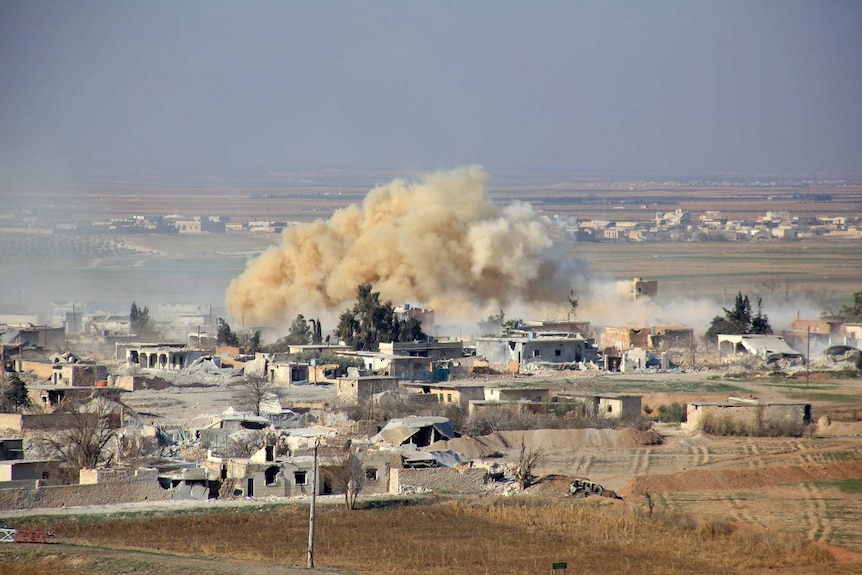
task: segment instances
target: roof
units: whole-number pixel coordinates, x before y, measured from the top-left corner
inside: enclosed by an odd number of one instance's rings
[[[739,406],[806,406],[810,403],[781,400],[763,400],[752,397],[746,398],[737,397],[733,396],[729,396],[726,402],[708,401],[693,401],[688,403],[699,405],[712,406],[722,406],[726,407]]]
[[[332,436],[336,435],[336,431],[334,429],[321,427],[307,427],[303,428],[295,428],[289,430],[289,435],[296,437],[308,437],[308,438]]]
[[[23,332],[20,330],[9,330],[7,331],[0,332],[0,343],[7,345],[23,343],[30,343],[23,337]]]
[[[455,437],[454,428],[451,421],[447,418],[443,417],[427,416],[410,416],[402,418],[391,419],[378,434],[372,438],[372,442],[384,441],[389,444],[397,446],[406,442],[415,434],[422,429],[428,427],[432,427],[441,435],[450,439]]]
[[[810,403],[803,402],[781,401],[757,401],[740,402],[736,401],[689,401],[688,404],[702,406],[731,407],[757,407],[780,406],[809,406]]]
[[[459,454],[452,450],[441,451],[437,450],[425,451],[405,450],[401,452],[401,456],[404,463],[409,465],[426,464],[423,466],[446,467],[453,467],[462,462],[462,458]]]
[[[339,377],[339,381],[343,380],[360,382],[363,381],[368,381],[391,380],[398,380],[398,378],[394,376],[374,375],[369,376],[343,377]]]
[[[464,389],[469,389],[484,388],[486,387],[484,383],[473,383],[469,382],[465,383],[455,382],[432,382],[428,383],[416,382],[406,382],[401,385],[410,388],[433,388],[457,390]]]
[[[6,466],[23,465],[32,464],[30,465],[40,464],[38,465],[53,464],[58,464],[63,463],[59,460],[43,459],[11,459],[9,460],[0,460],[0,465]]]
[[[741,334],[739,335],[729,334],[718,334],[718,340],[719,344],[723,341],[727,341],[736,344],[740,344],[751,353],[764,356],[784,355],[785,356],[799,356],[803,355],[789,346],[781,336],[769,335]]]
[[[575,334],[565,337],[549,337],[542,335],[542,332],[537,332],[536,337],[523,336],[499,337],[480,337],[475,339],[478,341],[505,343],[511,342],[526,343],[540,342],[545,343],[589,343],[588,340],[579,334]]]

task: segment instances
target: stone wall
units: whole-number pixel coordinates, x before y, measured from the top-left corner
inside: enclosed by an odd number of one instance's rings
[[[472,494],[484,492],[487,476],[487,471],[483,469],[471,469],[459,470],[451,468],[431,468],[427,469],[390,469],[390,493],[395,495],[429,491],[442,494],[450,493],[459,494]]]
[[[73,419],[72,415],[62,413],[40,414],[16,414],[0,413],[0,429],[6,429],[16,431],[21,431],[27,429],[65,429],[71,427],[70,423]],[[89,418],[94,422],[98,418],[98,414],[92,413],[85,416]],[[74,416],[74,419],[78,420],[85,415],[79,414]]]
[[[23,428],[23,415],[19,414],[4,413],[0,413],[0,429],[17,431],[21,431]]]
[[[161,487],[156,479],[148,478],[142,479],[132,478],[124,481],[118,481],[105,484],[48,486],[44,487],[19,489],[0,489],[0,509],[20,509],[55,508],[71,506],[100,505],[146,501],[164,501],[172,499],[172,491]]]
[[[701,403],[695,404],[688,403],[686,428],[697,429],[717,435],[796,435],[802,431],[802,427],[810,421],[810,404],[795,404],[729,405]]]

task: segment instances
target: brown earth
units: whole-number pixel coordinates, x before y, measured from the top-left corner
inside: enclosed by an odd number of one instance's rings
[[[575,451],[581,449],[630,448],[661,444],[662,437],[655,431],[639,431],[631,428],[621,429],[553,429],[521,431],[502,431],[479,437],[465,437],[435,442],[427,450],[445,450],[450,449],[473,458],[482,458],[491,457],[520,447],[522,439],[526,448],[532,450],[564,450]]]
[[[786,465],[775,465],[754,469],[744,469],[708,470],[694,469],[667,475],[650,475],[635,477],[620,491],[625,494],[640,495],[648,493],[705,490],[737,490],[773,486],[782,484],[851,479],[862,477],[862,461],[852,461],[832,464],[810,463],[792,466]]]
[[[194,557],[148,550],[116,549],[65,544],[47,544],[28,549],[23,553],[16,553],[16,547],[0,550],[0,575],[20,575],[29,568],[34,573],[59,572],[72,574],[135,573],[139,575],[160,575],[166,573],[182,573],[186,575],[297,575],[310,572],[302,565],[288,566],[278,563],[250,560],[235,560],[223,557]],[[315,569],[311,572],[321,575],[351,575],[348,571],[328,569]]]

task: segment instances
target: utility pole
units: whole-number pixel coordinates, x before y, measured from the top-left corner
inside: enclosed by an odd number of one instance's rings
[[[319,438],[315,438],[312,477],[312,496],[310,508],[307,559],[307,568],[310,569],[314,568],[314,539],[315,517],[316,506],[317,486],[318,462],[318,449],[320,441]]]

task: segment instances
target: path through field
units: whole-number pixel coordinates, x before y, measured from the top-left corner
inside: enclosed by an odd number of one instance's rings
[[[195,557],[149,551],[80,546],[60,543],[28,547],[25,551],[30,555],[30,560],[47,563],[52,561],[70,568],[80,569],[82,573],[100,574],[133,572],[140,575],[160,575],[166,573],[188,575],[295,575],[311,573],[322,575],[353,575],[346,571],[314,568],[312,571],[305,568],[305,556],[285,559],[290,564],[230,559],[223,557]],[[17,549],[0,549],[0,563],[5,563],[10,552]]]

